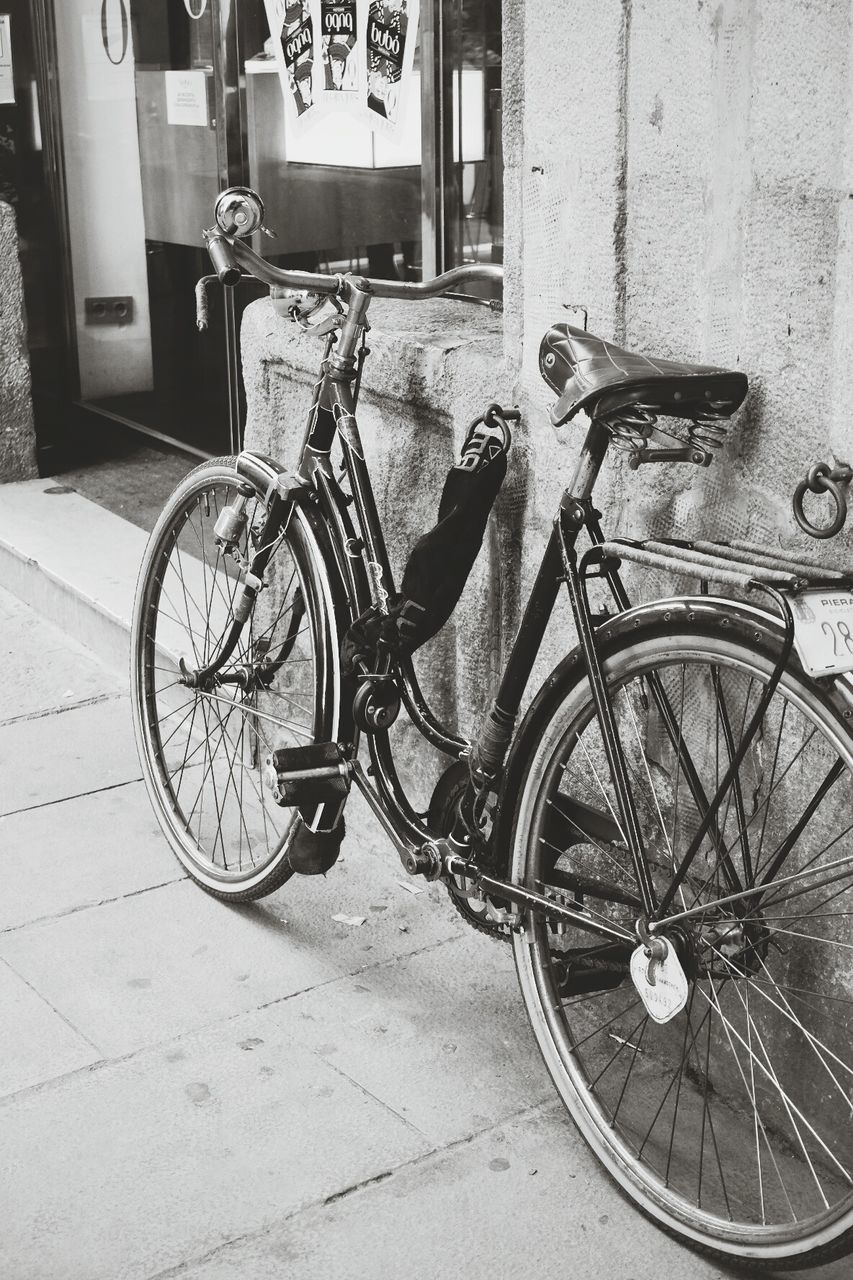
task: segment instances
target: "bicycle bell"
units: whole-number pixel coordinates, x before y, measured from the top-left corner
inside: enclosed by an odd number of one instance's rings
[[[264,226],[265,208],[261,197],[249,187],[233,186],[220,193],[214,207],[214,215],[217,226],[225,235],[241,238],[247,237],[260,230],[269,235],[273,234]]]

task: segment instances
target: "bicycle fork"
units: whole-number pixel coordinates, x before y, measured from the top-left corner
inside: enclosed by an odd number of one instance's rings
[[[231,608],[231,620],[221,646],[205,665],[193,672],[182,657],[179,662],[182,683],[193,689],[209,690],[216,684],[240,684],[245,677],[241,669],[221,675],[222,670],[236,649],[244,626],[252,613],[270,558],[286,531],[292,510],[292,496],[282,482],[283,471],[273,461],[256,454],[241,453],[237,461],[237,470],[267,492],[269,505],[256,550],[249,564],[242,567],[240,591],[235,593]],[[217,541],[226,555],[235,546],[245,531],[247,520],[245,506],[255,491],[247,484],[245,492],[239,494],[232,504],[224,508],[217,519],[214,531]]]

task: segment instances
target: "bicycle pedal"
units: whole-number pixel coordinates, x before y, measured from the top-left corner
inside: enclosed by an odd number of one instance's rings
[[[267,780],[276,803],[283,806],[312,806],[331,801],[342,801],[347,797],[350,787],[350,767],[341,747],[338,743],[328,742],[275,750],[266,758]]]
[[[294,872],[304,875],[325,874],[337,861],[345,834],[345,822],[342,816],[336,826],[331,832],[314,832],[300,819],[288,854],[288,860]]]

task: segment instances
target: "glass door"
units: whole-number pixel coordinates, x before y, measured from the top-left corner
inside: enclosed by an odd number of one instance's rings
[[[227,318],[221,297],[212,295],[210,330],[199,335],[195,321],[194,285],[210,268],[200,231],[210,223],[214,198],[227,178],[225,121],[220,111],[219,19],[224,4],[198,0],[35,0],[43,28],[42,83],[56,158],[53,179],[63,216],[69,343],[75,367],[71,395],[78,405],[206,454],[229,447],[229,362],[226,341]]]
[[[500,261],[502,254],[500,127],[500,0],[423,0],[408,110],[396,137],[383,136],[344,112],[328,115],[302,134],[288,126],[263,0],[29,0],[39,30],[45,171],[50,173],[66,287],[64,309],[56,287],[56,313],[64,312],[72,400],[86,409],[209,455],[235,447],[242,417],[238,334],[241,311],[262,288],[210,289],[210,328],[203,334],[196,329],[194,286],[211,269],[200,233],[210,224],[215,197],[226,185],[247,184],[261,191],[276,240],[259,239],[255,247],[279,265],[419,280],[464,260]],[[385,0],[381,16],[392,24],[401,0]],[[333,78],[340,42],[330,41],[327,53]]]

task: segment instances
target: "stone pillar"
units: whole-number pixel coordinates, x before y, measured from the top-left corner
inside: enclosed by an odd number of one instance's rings
[[[626,303],[625,252],[626,147],[625,77],[630,11],[620,0],[577,0],[570,6],[555,7],[544,0],[509,0],[504,6],[505,281],[505,330],[508,364],[516,374],[515,396],[524,415],[517,443],[526,451],[529,490],[521,560],[523,595],[531,586],[563,490],[571,476],[585,428],[577,421],[557,434],[549,425],[548,411],[555,398],[538,374],[538,343],[550,325],[561,320],[583,325],[581,307],[588,310],[590,328],[612,338],[624,333]],[[573,643],[567,606],[559,605],[545,641],[529,694]],[[597,490],[604,502],[616,493],[609,468]]]
[[[0,323],[0,365],[3,375],[0,391],[0,482],[29,478],[36,476],[35,432],[34,428],[22,285],[15,215],[10,205],[0,201]]]
[[[517,394],[525,413],[531,484],[524,548],[524,580],[528,584],[561,487],[569,476],[583,433],[583,423],[552,432],[545,415],[554,398],[540,380],[535,357],[548,324],[577,316],[572,303],[588,307],[590,330],[640,351],[743,369],[750,377],[751,393],[723,448],[707,472],[687,466],[650,466],[629,474],[617,458],[609,459],[596,492],[611,532],[743,537],[838,563],[850,554],[852,530],[825,546],[801,535],[789,511],[795,481],[817,460],[853,462],[853,289],[853,146],[851,128],[851,7],[848,1],[750,0],[579,0],[558,10],[546,0],[506,0],[504,42],[508,361],[517,369]],[[573,641],[565,620],[550,636],[545,666]]]

